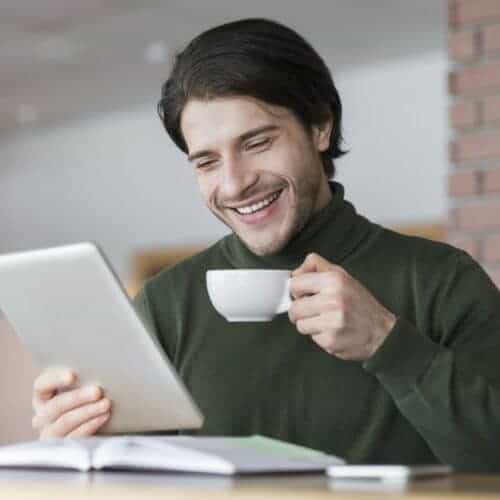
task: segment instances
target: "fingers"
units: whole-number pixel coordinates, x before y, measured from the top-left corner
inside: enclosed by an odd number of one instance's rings
[[[309,318],[301,319],[296,322],[296,327],[299,332],[304,335],[313,335],[317,334],[322,331],[321,324],[321,318],[317,316]]]
[[[35,412],[32,422],[33,427],[40,431],[40,438],[69,437],[81,437],[94,434],[109,420],[111,411],[111,403],[109,399],[103,397],[103,390],[96,385],[74,388],[78,380],[77,374],[69,370],[46,370],[34,381],[33,404]]]
[[[78,379],[77,374],[68,370],[46,370],[40,374],[34,383],[33,402],[33,406],[35,410],[38,405],[42,404],[50,399],[59,391],[67,389],[76,384]]]
[[[78,436],[90,435],[94,433],[106,422],[110,415],[111,407],[110,399],[104,398],[99,401],[76,408],[63,414],[52,423],[44,427],[40,435],[41,438],[68,437],[73,433],[73,437]]]
[[[321,293],[325,295],[332,295],[338,293],[345,287],[347,279],[347,273],[340,268],[326,272],[316,273],[307,273],[291,278],[290,285],[290,293],[295,299],[310,295]]]
[[[295,269],[292,273],[292,277],[297,276],[306,273],[318,272],[322,272],[330,270],[336,266],[322,257],[318,254],[314,253],[309,253],[306,258],[299,268]]]
[[[304,296],[297,299],[292,302],[288,311],[288,315],[291,322],[295,324],[299,320],[309,318],[320,315],[322,313],[326,310],[333,309],[336,305],[333,299],[323,297],[320,295],[313,295],[309,296]]]
[[[101,388],[97,386],[87,386],[82,388],[72,390],[58,394],[48,401],[39,406],[33,419],[32,424],[34,428],[41,429],[60,418],[64,414],[76,408],[98,401],[102,397],[103,393]]]
[[[355,285],[355,280],[342,267],[328,263],[329,267],[322,270],[302,272],[293,275],[290,281],[290,293],[295,298],[318,293],[329,294],[334,294],[348,290]]]
[[[93,435],[108,421],[110,417],[110,413],[106,413],[90,420],[81,425],[67,435],[68,438],[77,438],[89,436]]]
[[[293,298],[296,299],[303,297],[307,295],[312,295],[320,292],[322,288],[323,280],[322,276],[316,273],[307,273],[291,278],[290,283],[290,293]]]
[[[343,359],[343,354],[347,346],[345,340],[338,336],[333,336],[327,333],[319,333],[311,336],[312,340],[321,348],[329,354],[333,354]]]
[[[337,339],[344,336],[346,326],[344,313],[341,310],[306,318],[298,319],[295,324],[296,327],[300,334],[315,336],[319,334],[324,334],[332,339]]]

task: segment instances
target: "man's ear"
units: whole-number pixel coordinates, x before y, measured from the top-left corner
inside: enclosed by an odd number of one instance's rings
[[[329,148],[330,144],[330,140],[333,129],[333,120],[330,118],[319,124],[312,126],[313,140],[316,147],[320,152],[324,152]]]

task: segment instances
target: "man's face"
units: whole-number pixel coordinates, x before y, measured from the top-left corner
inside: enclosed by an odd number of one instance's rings
[[[181,127],[188,149],[190,161],[196,170],[200,190],[206,204],[215,216],[232,229],[252,252],[258,255],[267,255],[279,252],[304,226],[312,214],[325,206],[332,197],[319,153],[328,148],[331,128],[329,123],[321,127],[314,127],[311,133],[307,132],[292,112],[285,108],[271,105],[249,97],[231,97],[208,100],[189,100],[181,115]]]

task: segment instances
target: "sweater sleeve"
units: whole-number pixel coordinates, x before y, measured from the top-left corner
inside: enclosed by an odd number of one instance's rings
[[[428,332],[421,331],[402,317],[398,318],[394,328],[376,353],[364,363],[364,368],[375,376],[391,395],[400,411],[412,424],[426,441],[437,457],[457,470],[470,471],[500,471],[500,339],[500,292],[476,262],[464,253],[454,259],[453,269],[447,276],[435,299],[435,316],[433,320],[440,332],[439,343],[432,340]]]

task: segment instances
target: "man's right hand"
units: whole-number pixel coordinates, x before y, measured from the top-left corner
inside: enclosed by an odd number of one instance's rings
[[[34,382],[33,399],[33,407],[35,414],[32,420],[32,425],[40,434],[40,438],[55,438],[66,437],[75,438],[93,435],[107,422],[111,414],[111,401],[105,397],[103,391],[100,387],[92,385],[77,387],[77,374],[66,370],[48,370],[41,373]]]

